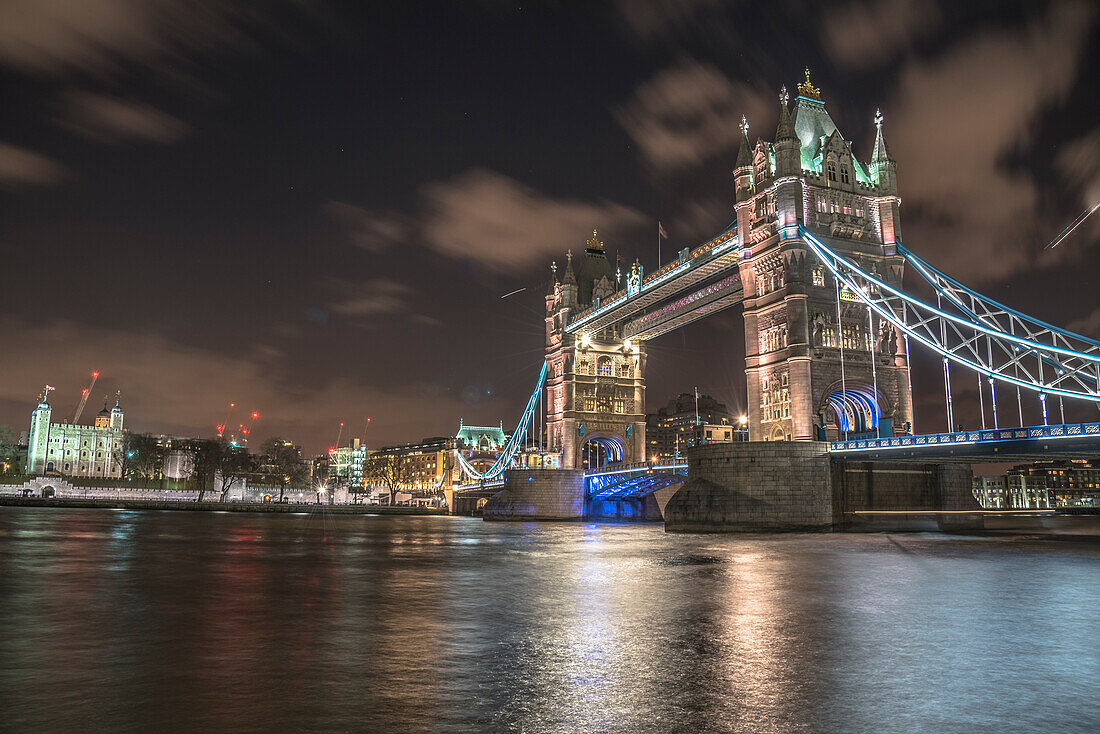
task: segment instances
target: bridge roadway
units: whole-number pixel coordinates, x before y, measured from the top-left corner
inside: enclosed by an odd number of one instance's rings
[[[597,332],[616,324],[624,324],[624,337],[642,340],[650,339],[722,309],[738,304],[743,300],[743,290],[738,270],[742,252],[738,242],[735,223],[695,250],[682,249],[677,258],[647,276],[636,286],[628,286],[572,318],[565,330],[570,333]]]

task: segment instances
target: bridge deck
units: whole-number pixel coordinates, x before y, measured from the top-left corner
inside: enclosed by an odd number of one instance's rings
[[[627,288],[610,296],[598,307],[593,307],[581,312],[574,317],[566,328],[567,333],[575,333],[582,330],[594,332],[622,322],[648,308],[675,296],[685,290],[738,266],[741,254],[736,235],[736,227],[732,226],[721,234],[691,252],[684,258],[672,261],[644,279],[638,291],[632,294]]]
[[[951,463],[965,463],[1031,461],[1041,458],[1084,458],[1100,456],[1100,423],[1073,424],[993,429],[830,442],[830,457],[835,461],[863,461],[876,460]]]

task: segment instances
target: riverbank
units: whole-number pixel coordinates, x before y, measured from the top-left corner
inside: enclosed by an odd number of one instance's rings
[[[284,504],[274,503],[209,502],[148,500],[120,500],[65,498],[46,499],[38,497],[0,497],[0,506],[84,508],[142,510],[283,513],[321,512],[346,515],[448,515],[446,508],[430,508],[403,506],[373,505]]]

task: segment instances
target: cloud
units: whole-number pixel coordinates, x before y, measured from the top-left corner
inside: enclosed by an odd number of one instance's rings
[[[618,0],[618,8],[623,17],[634,32],[642,38],[647,38],[665,29],[670,25],[681,23],[690,18],[703,7],[719,4],[722,0]]]
[[[384,279],[376,279],[358,284],[330,278],[329,286],[345,293],[340,299],[329,304],[328,309],[336,314],[358,319],[365,319],[376,316],[400,313],[407,308],[409,299],[413,292],[408,286],[398,282]]]
[[[1086,316],[1070,323],[1066,328],[1070,331],[1096,339],[1100,339],[1100,309],[1096,309]]]
[[[542,194],[508,177],[476,167],[448,181],[429,183],[421,190],[422,226],[419,235],[428,246],[451,257],[476,261],[490,268],[500,270],[522,270],[566,249],[581,246],[588,232],[597,227],[612,240],[625,229],[643,224],[647,218],[634,209],[608,201],[591,202],[578,199],[553,198]]]
[[[1055,159],[1055,163],[1063,177],[1069,185],[1081,191],[1084,205],[1090,206],[1100,202],[1100,126],[1088,133],[1064,146]]]
[[[1005,160],[1032,144],[1036,117],[1064,101],[1076,76],[1079,53],[1095,18],[1091,7],[1081,4],[1054,5],[1047,16],[1019,30],[984,33],[965,41],[930,61],[912,61],[902,68],[895,98],[883,108],[889,116],[885,130],[892,154],[898,160],[898,175],[903,204],[903,225],[907,244],[962,280],[994,280],[1024,268],[1035,251],[1034,228],[1038,219],[1036,185],[1032,174],[1008,166]]]
[[[0,187],[13,189],[36,186],[46,186],[58,183],[70,177],[71,173],[65,166],[50,158],[26,149],[0,142]]]
[[[312,16],[311,3],[304,0],[284,0],[264,4],[264,10],[257,10],[252,3],[237,4],[214,0],[5,0],[0,6],[0,62],[35,74],[56,75],[71,72],[101,74],[113,71],[123,64],[138,64],[147,66],[178,65],[197,55],[225,49],[237,52],[255,49],[260,35],[286,41],[286,35],[275,27],[273,16],[279,12],[289,12],[297,17]]]
[[[761,136],[771,138],[778,111],[778,98],[776,94],[732,80],[713,66],[692,61],[685,61],[662,72],[639,87],[630,101],[616,112],[617,120],[638,146],[644,159],[655,169],[666,171],[690,168],[721,154],[732,155],[739,142],[741,117],[746,114],[750,122],[750,137],[755,138],[755,131],[761,131]]]
[[[396,244],[407,242],[414,224],[405,217],[395,212],[371,211],[351,204],[335,201],[325,204],[324,213],[338,225],[346,230],[353,244],[371,253],[381,253]]]
[[[938,28],[941,20],[940,12],[936,3],[929,0],[858,0],[839,7],[831,7],[823,14],[822,27],[824,47],[834,62],[843,67],[863,68],[876,65],[900,55],[912,46],[913,42]]]
[[[372,431],[389,443],[421,439],[424,427],[454,420],[468,410],[458,395],[434,386],[417,385],[398,390],[388,385],[367,385],[350,378],[287,381],[280,370],[285,357],[279,349],[257,347],[237,357],[185,346],[157,333],[129,333],[60,321],[35,326],[9,318],[0,320],[5,336],[5,378],[0,384],[0,405],[16,433],[28,426],[35,398],[46,382],[59,388],[50,398],[57,418],[70,418],[91,364],[101,372],[95,400],[120,388],[127,426],[135,431],[211,437],[217,423],[224,421],[227,402],[235,401],[241,411],[260,411],[254,445],[269,435],[281,435],[303,443],[308,452],[321,451],[341,420],[347,421],[353,436],[358,434],[366,415],[373,415]]]
[[[130,139],[162,143],[172,142],[186,134],[189,128],[185,123],[165,113],[143,104],[105,95],[80,91],[71,91],[64,95],[61,102],[62,110],[57,119],[58,124],[67,130],[96,141],[106,143],[117,143]]]

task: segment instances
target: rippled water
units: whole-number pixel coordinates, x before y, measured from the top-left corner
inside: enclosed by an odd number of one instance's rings
[[[618,731],[873,732],[1096,731],[1100,661],[1100,550],[1097,546],[911,535],[667,536],[659,526],[485,523],[476,519],[0,508],[0,729],[7,731],[433,731]]]

